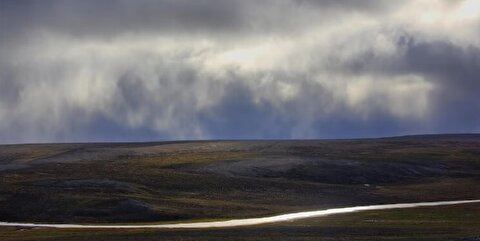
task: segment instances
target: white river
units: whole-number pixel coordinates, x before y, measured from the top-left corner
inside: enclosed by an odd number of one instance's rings
[[[472,203],[480,203],[480,199],[478,200],[442,201],[434,202],[405,203],[397,204],[376,205],[335,208],[313,211],[309,211],[292,213],[272,216],[256,218],[235,219],[222,221],[195,222],[164,224],[149,224],[127,225],[78,224],[56,224],[26,223],[4,222],[0,222],[0,226],[25,227],[61,228],[72,229],[143,229],[147,228],[164,229],[191,229],[214,228],[233,227],[257,225],[303,219],[330,215],[356,212],[372,210],[382,210],[407,208],[426,207],[449,205],[467,204]]]

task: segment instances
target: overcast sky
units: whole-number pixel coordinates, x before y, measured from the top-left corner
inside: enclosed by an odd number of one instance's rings
[[[427,133],[480,132],[480,0],[404,0],[400,1],[348,0],[118,0],[95,1],[91,0],[40,1],[0,0],[0,143],[45,142],[174,140],[181,139],[292,138],[336,138],[384,136]]]

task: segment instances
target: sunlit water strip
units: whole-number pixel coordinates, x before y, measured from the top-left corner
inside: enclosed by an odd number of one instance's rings
[[[255,225],[272,223],[325,216],[330,215],[356,212],[372,210],[380,210],[395,209],[449,205],[465,204],[474,203],[479,203],[480,199],[478,200],[444,201],[411,203],[393,204],[378,205],[360,206],[337,208],[313,211],[299,212],[273,216],[257,218],[236,219],[223,221],[199,222],[184,223],[164,224],[120,225],[105,225],[83,224],[46,224],[26,223],[4,222],[0,222],[0,226],[24,227],[35,228],[33,227],[54,228],[83,229],[143,229],[147,228],[164,229],[194,229],[211,228],[234,227]]]

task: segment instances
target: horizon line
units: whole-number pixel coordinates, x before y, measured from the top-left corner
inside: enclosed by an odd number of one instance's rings
[[[308,141],[330,141],[353,140],[361,140],[382,139],[403,138],[414,137],[449,136],[473,136],[480,135],[480,132],[460,132],[456,133],[425,133],[413,134],[384,136],[366,137],[357,137],[335,138],[224,138],[226,139],[221,138],[215,139],[216,138],[208,139],[183,139],[147,140],[129,141],[115,140],[107,141],[109,140],[101,141],[77,141],[55,142],[33,142],[3,143],[0,142],[0,146],[21,145],[62,145],[85,144],[136,144],[159,143],[167,144],[172,143],[204,142],[238,141]]]

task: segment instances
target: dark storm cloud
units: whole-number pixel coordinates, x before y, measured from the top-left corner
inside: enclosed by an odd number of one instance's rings
[[[388,58],[377,58],[373,52],[368,51],[354,59],[344,66],[343,71],[351,71],[355,73],[369,72],[380,74],[387,77],[402,74],[413,74],[427,78],[435,87],[435,91],[430,97],[433,104],[430,110],[433,114],[431,118],[435,120],[430,122],[428,127],[422,127],[433,132],[467,132],[478,129],[480,125],[480,48],[470,45],[462,46],[446,40],[432,39],[434,40],[417,39],[407,33],[399,31],[403,33],[395,36],[397,47],[402,50],[395,55]],[[393,123],[392,120],[385,123]]]
[[[294,2],[301,5],[306,5],[310,7],[313,7],[321,9],[337,10],[346,11],[344,10],[351,11],[359,11],[374,12],[388,10],[396,5],[388,2],[389,1],[375,0],[365,0],[363,1],[349,0],[297,0]]]
[[[262,1],[244,0],[166,0],[48,1],[0,0],[0,142],[85,141],[224,138],[308,138],[364,137],[435,132],[480,132],[480,50],[479,33],[480,5],[471,0],[454,2],[439,0],[397,1],[270,0]]]
[[[239,2],[214,0],[204,1],[169,0],[153,1],[149,0],[131,1],[95,1],[91,0],[81,1],[65,1],[61,0],[45,1],[34,1],[16,0],[10,1],[2,1],[1,13],[3,17],[2,29],[20,33],[39,29],[64,32],[76,35],[107,35],[146,30],[157,31],[191,31],[197,28],[219,29],[238,28],[238,20]]]
[[[241,83],[234,83],[226,87],[228,94],[215,106],[211,108],[204,113],[201,113],[201,120],[206,129],[215,136],[219,136],[226,139],[239,138],[260,138],[265,137],[276,138],[280,138],[285,135],[288,135],[291,130],[288,123],[284,123],[283,116],[277,116],[273,107],[269,103],[258,104],[254,103],[254,95],[250,89]]]
[[[393,4],[388,4],[384,1],[373,0],[361,1],[337,1],[325,0],[321,1],[303,0],[288,1],[284,0],[270,0],[262,1],[246,0],[242,1],[234,0],[200,0],[196,1],[184,0],[139,0],[135,1],[121,0],[108,0],[104,1],[86,0],[81,1],[63,0],[49,0],[45,1],[25,0],[2,0],[0,10],[2,31],[8,35],[18,35],[27,34],[33,31],[51,31],[86,37],[97,36],[110,37],[121,34],[132,34],[146,32],[161,33],[197,33],[207,32],[211,34],[244,34],[277,31],[294,31],[303,24],[308,24],[312,21],[330,21],[327,17],[340,11],[354,11],[361,12],[380,11],[388,9]],[[303,19],[302,13],[312,14],[311,12],[320,13],[326,18]],[[292,14],[299,13],[298,16],[285,17]]]
[[[433,107],[436,111],[437,124],[439,128],[448,131],[460,131],[468,132],[471,127],[480,127],[480,49],[472,46],[461,47],[448,42],[434,41],[436,42],[421,42],[409,47],[407,52],[405,61],[410,70],[426,75],[432,78],[439,90],[433,98],[437,105]]]

